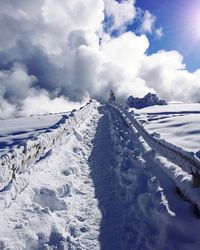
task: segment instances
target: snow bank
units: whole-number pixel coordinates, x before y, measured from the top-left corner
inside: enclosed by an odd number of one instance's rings
[[[0,156],[7,153],[12,147],[12,149],[17,145],[20,143],[25,142],[29,139],[34,138],[35,138],[40,134],[44,132],[49,128],[49,129],[54,128],[56,124],[59,124],[61,119],[65,116],[71,112],[67,112],[67,113],[46,114],[42,115],[23,117],[1,120],[0,125]]]
[[[117,181],[118,185],[116,185],[119,200],[121,205],[118,206],[123,217],[123,219],[120,225],[123,230],[123,237],[121,249],[165,249],[166,243],[165,237],[168,227],[164,221],[163,217],[169,219],[174,216],[173,212],[169,209],[168,204],[165,200],[164,193],[159,184],[158,178],[152,176],[151,161],[147,161],[145,157],[146,151],[141,149],[141,143],[138,137],[138,133],[125,125],[123,119],[121,119],[120,115],[115,109],[110,109],[109,115],[110,119],[110,125],[111,141],[113,145],[113,154],[116,158],[113,164],[113,171],[112,175],[117,177]],[[162,215],[158,216],[159,211],[162,211]]]
[[[117,109],[121,114],[129,126],[134,126],[145,140],[150,147],[157,152],[175,164],[181,167],[181,168],[194,176],[196,176],[200,174],[200,160],[196,157],[194,153],[190,152],[187,151],[182,148],[168,142],[164,140],[159,138],[160,137],[158,133],[154,133],[152,134],[148,133],[136,118],[124,108],[121,104],[117,103],[112,103],[111,105]]]
[[[29,140],[22,144],[5,154],[0,157],[0,191],[4,189],[8,186],[11,181],[18,179],[18,175],[24,172],[32,166],[36,162],[45,156],[49,152],[50,152],[53,146],[59,142],[64,135],[70,134],[73,129],[81,125],[84,120],[89,116],[97,105],[97,101],[91,101],[79,110],[72,111],[70,115],[64,116],[60,123],[56,125],[53,129],[49,130],[48,129],[37,137],[35,139]]]
[[[127,125],[133,129],[136,128],[139,133],[150,147],[154,151],[160,155],[165,157],[166,159],[175,164],[176,165],[170,164],[160,164],[161,167],[176,184],[180,189],[184,195],[185,195],[195,204],[200,208],[200,200],[198,195],[199,193],[199,188],[194,188],[199,186],[200,162],[193,153],[186,151],[179,147],[165,141],[159,138],[159,134],[155,133],[149,134],[144,128],[131,113],[119,103],[110,102],[110,105],[116,109],[121,115],[125,121]],[[155,158],[155,155],[150,155],[154,158],[159,161],[159,156]]]
[[[2,211],[6,208],[8,208],[11,204],[13,199],[14,200],[16,198],[19,193],[21,193],[28,184],[29,183],[30,173],[22,173],[18,178],[13,180],[12,183],[11,183],[7,186],[5,191],[0,194],[0,211]]]

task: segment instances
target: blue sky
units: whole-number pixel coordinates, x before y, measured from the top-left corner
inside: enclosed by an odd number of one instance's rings
[[[180,52],[183,56],[186,67],[189,71],[193,71],[200,68],[200,57],[199,53],[200,49],[200,39],[195,41],[195,34],[191,34],[192,27],[191,26],[195,25],[194,22],[199,22],[198,28],[199,26],[199,30],[195,30],[196,33],[200,32],[200,0],[172,0],[174,1],[166,0],[136,0],[136,6],[149,11],[156,17],[156,21],[155,25],[158,27],[162,25],[164,34],[162,38],[158,39],[153,35],[147,35],[150,42],[150,46],[148,52],[150,54],[162,49],[167,50],[176,50]],[[128,28],[131,29],[136,29],[133,25]],[[193,18],[194,15],[199,16],[199,21],[198,19],[198,18]]]

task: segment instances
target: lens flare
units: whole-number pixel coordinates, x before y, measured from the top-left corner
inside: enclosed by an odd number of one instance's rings
[[[199,53],[197,52],[200,48],[200,0],[177,0],[170,3],[170,10],[171,16],[168,17],[171,18],[169,27],[168,31],[168,35],[171,35],[171,41],[174,43],[176,50],[180,51],[180,53],[184,55],[184,59],[187,60],[192,57],[192,61],[196,61],[199,65]]]
[[[184,18],[185,22],[184,27],[185,27],[185,31],[188,37],[191,42],[196,42],[194,43],[200,42],[200,3],[199,1],[195,3],[194,4],[191,0],[191,4],[187,6],[184,12]]]

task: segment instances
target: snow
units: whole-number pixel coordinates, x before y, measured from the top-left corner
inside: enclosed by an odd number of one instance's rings
[[[122,189],[122,193],[124,201],[124,211],[122,212],[128,224],[128,229],[129,233],[126,239],[126,247],[121,249],[199,249],[200,243],[198,238],[198,234],[200,225],[199,221],[192,215],[193,205],[178,195],[175,191],[178,183],[185,187],[188,187],[188,192],[197,197],[194,199],[198,200],[199,188],[194,189],[191,184],[191,176],[159,155],[155,155],[142,138],[138,136],[138,132],[130,127],[124,126],[124,116],[117,111],[113,120],[116,121],[113,127],[113,135],[117,147],[118,163],[116,167],[116,171],[118,175]],[[119,115],[122,117],[119,123]],[[131,247],[130,241],[134,247]]]
[[[49,131],[47,126],[53,126],[46,123],[44,132],[37,136],[42,148],[49,143],[48,152],[29,165],[24,171],[16,173],[16,177],[0,192],[0,208],[1,212],[0,221],[0,249],[20,250],[31,249],[36,250],[45,249],[52,250],[56,249],[87,250],[93,249],[128,250],[159,250],[163,249],[178,250],[198,250],[200,246],[199,234],[200,230],[199,211],[196,206],[200,206],[199,187],[194,188],[192,184],[192,176],[175,164],[153,151],[145,141],[142,135],[148,135],[156,141],[161,141],[158,135],[151,135],[140,125],[141,131],[136,130],[137,126],[133,126],[132,117],[125,108],[119,113],[121,106],[101,105],[94,101],[78,111],[71,113]],[[28,152],[34,155],[31,140],[26,140]],[[173,145],[162,142],[182,154],[186,152]],[[1,165],[2,171],[10,171],[10,168]],[[0,178],[4,178],[7,174],[1,174]],[[10,156],[6,155],[5,164]],[[56,138],[56,144],[51,142]]]
[[[61,120],[66,113],[57,113],[59,114],[54,114],[35,116],[24,117],[9,119],[1,120],[0,125],[0,155],[1,155],[6,152],[15,145],[29,139],[37,137],[38,135],[57,123]]]
[[[195,112],[199,113],[200,112],[199,107],[200,109],[200,103],[169,103],[168,105],[162,106],[157,106],[159,105],[144,108],[140,110],[137,110],[137,112],[138,114],[143,113],[175,113],[173,114],[180,113],[191,113]]]
[[[52,148],[62,139],[64,135],[70,135],[70,132],[82,123],[92,111],[97,104],[95,101],[91,101],[83,107],[78,111],[73,111],[68,115],[63,116],[62,120],[61,120],[51,128],[46,129],[45,131],[34,138],[28,138],[23,144],[21,143],[10,149],[8,153],[3,154],[0,158],[0,175],[1,181],[0,186],[0,190],[2,190],[8,186],[11,181],[16,179],[16,175],[26,172],[38,161],[44,157],[51,152]]]
[[[169,104],[166,106],[159,106],[149,107],[139,110],[135,110],[137,118],[150,133],[155,132],[159,133],[161,137],[167,141],[172,143],[185,149],[189,151],[196,152],[200,151],[200,130],[199,126],[200,122],[200,104],[196,103],[197,104]]]
[[[82,138],[86,135],[95,133],[95,127],[97,118],[94,118],[92,127],[87,125],[87,119],[83,126],[78,130],[73,130],[69,141],[64,138],[61,144],[51,151],[52,153],[36,164],[31,170],[29,184],[27,188],[20,194],[14,202],[10,203],[7,209],[3,211],[4,215],[0,219],[1,226],[0,230],[0,234],[2,249],[6,248],[13,249],[70,249],[99,249],[98,234],[101,217],[98,207],[98,202],[95,197],[93,183],[88,180],[90,174],[86,160],[90,151],[89,142],[83,144]],[[9,190],[2,191],[2,197],[4,196],[8,199]],[[87,153],[87,147],[89,148]]]

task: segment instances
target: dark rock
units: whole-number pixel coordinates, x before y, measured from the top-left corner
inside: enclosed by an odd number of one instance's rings
[[[167,105],[167,102],[164,100],[159,98],[156,94],[149,93],[142,98],[135,97],[131,96],[129,96],[127,100],[127,106],[131,108],[135,108],[139,109],[144,108],[149,106],[160,105]]]

